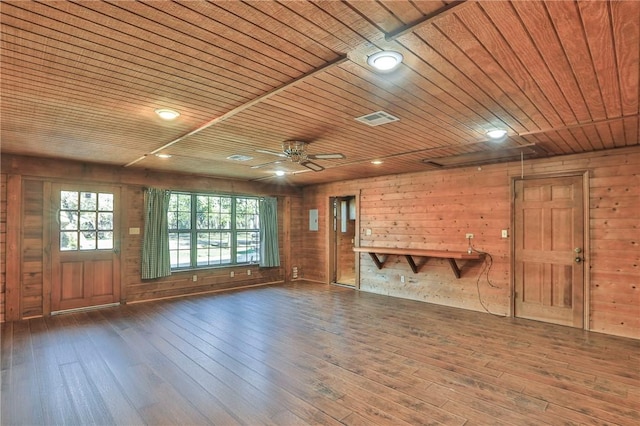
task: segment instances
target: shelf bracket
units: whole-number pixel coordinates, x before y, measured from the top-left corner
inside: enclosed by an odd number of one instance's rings
[[[413,273],[417,273],[418,272],[418,268],[416,264],[411,255],[405,255],[405,257],[407,261],[413,272]]]
[[[382,269],[386,260],[381,261],[376,254],[377,253],[369,252],[369,254],[378,269]]]
[[[447,259],[455,276],[459,279],[461,275],[461,272],[454,258],[449,258]]]

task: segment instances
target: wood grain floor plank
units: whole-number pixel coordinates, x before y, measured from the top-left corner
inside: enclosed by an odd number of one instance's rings
[[[123,393],[115,378],[111,373],[99,350],[95,346],[90,336],[104,329],[101,327],[96,327],[96,323],[86,314],[80,314],[75,317],[77,321],[78,326],[82,331],[86,338],[74,340],[74,348],[78,354],[79,361],[87,375],[94,385],[97,392],[106,406],[114,424],[141,425],[146,424],[134,406],[130,401]]]
[[[132,305],[1,324],[2,424],[46,424],[335,425],[395,425],[410,424],[479,425],[600,424],[637,425],[640,421],[640,341],[525,320],[506,318],[355,291],[341,287],[303,282]]]
[[[291,410],[291,414],[314,419],[314,423],[323,424],[338,424],[335,420],[325,415],[321,411],[282,388],[274,378],[275,372],[270,369],[265,373],[265,363],[256,359],[245,353],[232,349],[226,344],[204,330],[193,333],[193,325],[180,319],[174,312],[166,317],[167,321],[163,322],[164,326],[176,336],[180,336],[186,343],[222,365],[234,374],[260,391],[266,397],[271,398],[275,397],[287,410]],[[283,419],[289,416],[285,412],[275,414],[273,418]],[[222,346],[224,350],[219,349],[218,346]]]
[[[54,349],[56,343],[52,340],[53,334],[48,329],[44,319],[40,318],[31,320],[29,324],[31,333],[34,358],[38,360],[35,366],[35,374],[38,380],[38,390],[43,412],[43,420],[45,424],[54,424],[62,419],[64,424],[81,424],[71,400],[68,395],[65,382],[63,378],[60,366],[57,362]]]
[[[68,393],[78,415],[81,424],[93,424],[98,425],[109,424],[113,424],[114,421],[95,386],[87,377],[80,363],[75,362],[62,365],[60,367],[62,375],[67,387]]]
[[[2,338],[11,340],[10,344],[3,344],[3,349],[7,348],[11,350],[11,354],[2,360],[11,362],[6,366],[2,366],[2,423],[26,425],[33,424],[42,424],[44,420],[42,407],[38,398],[31,397],[38,392],[38,378],[34,373],[38,360],[34,359],[32,348],[32,341],[28,322],[16,322],[9,328],[7,337],[3,332]],[[18,399],[11,397],[16,394],[24,396]]]
[[[148,366],[153,373],[172,386],[178,394],[186,396],[195,410],[200,413],[214,424],[243,424],[242,417],[249,421],[257,421],[256,419],[246,416],[237,416],[226,409],[221,402],[212,395],[206,387],[188,375],[167,356],[159,351],[148,340],[149,333],[137,329],[134,322],[129,320],[131,326],[123,327],[118,326],[122,321],[118,319],[120,312],[110,311],[95,314],[102,314],[104,323],[108,327],[114,325],[113,330],[126,346],[132,348],[128,352],[134,351],[138,360]],[[145,412],[147,416],[152,415],[157,416],[158,411],[162,412],[164,408],[157,406],[158,402],[154,401],[146,406]],[[151,407],[159,407],[155,410],[149,409]],[[118,366],[113,364],[112,369]]]

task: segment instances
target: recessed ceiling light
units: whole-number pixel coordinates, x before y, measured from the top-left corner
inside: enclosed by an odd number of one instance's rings
[[[235,161],[247,161],[253,159],[253,157],[246,155],[237,154],[229,156],[228,155],[227,159]]]
[[[372,55],[368,57],[367,62],[369,65],[379,71],[390,71],[394,69],[401,63],[403,58],[401,54],[397,52],[393,51],[382,51]]]
[[[372,163],[370,164],[378,165],[383,164],[383,161],[381,160],[374,160],[370,162]]]
[[[165,120],[172,120],[180,116],[180,113],[176,111],[170,109],[160,108],[161,109],[156,109],[155,112],[159,117]]]
[[[173,156],[169,154],[156,154],[155,153],[156,157],[164,159],[170,158]]]
[[[487,131],[486,134],[489,138],[494,140],[498,140],[506,136],[507,132],[506,130],[502,129],[492,129],[494,130]]]
[[[275,175],[278,176],[283,176],[287,173],[286,172],[281,170],[277,170],[276,172],[275,170]]]

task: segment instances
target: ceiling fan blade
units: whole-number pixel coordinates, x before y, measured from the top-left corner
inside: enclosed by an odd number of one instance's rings
[[[251,166],[251,169],[257,169],[265,167],[276,164],[279,164],[283,162],[282,160],[277,160],[275,161],[274,161],[257,165]]]
[[[343,159],[347,157],[343,154],[339,153],[328,153],[326,154],[322,154],[308,155],[308,158],[313,159]]]
[[[288,156],[282,152],[278,152],[266,150],[256,149],[256,152],[272,155],[278,156],[284,158],[285,158]]]
[[[317,172],[321,171],[325,169],[324,167],[320,165],[310,161],[303,161],[305,162],[300,162],[299,164],[307,168],[316,172]]]
[[[315,170],[309,169],[304,169],[300,170],[294,171],[288,174],[294,175],[297,175],[303,173],[309,172]]]

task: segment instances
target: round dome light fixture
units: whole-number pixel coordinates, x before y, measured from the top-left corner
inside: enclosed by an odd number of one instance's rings
[[[378,165],[384,164],[383,163],[383,161],[381,160],[373,160],[372,159],[371,164]]]
[[[492,129],[494,130],[487,131],[486,134],[489,138],[495,141],[501,140],[503,138],[507,135],[507,131],[503,129]]]
[[[393,51],[382,51],[374,54],[368,57],[367,62],[369,65],[379,71],[387,72],[392,70],[396,68],[402,61],[403,57],[400,53]]]
[[[160,108],[155,110],[155,113],[161,118],[165,120],[173,120],[179,116],[180,116],[180,113],[174,110],[164,108]]]
[[[281,170],[276,170],[275,173],[275,175],[280,177],[285,175],[286,173],[285,171]]]

